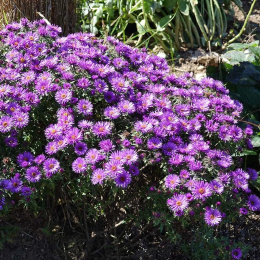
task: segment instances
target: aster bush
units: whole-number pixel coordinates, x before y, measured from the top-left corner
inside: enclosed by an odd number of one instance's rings
[[[147,53],[145,49],[139,50],[123,44],[114,38],[99,39],[88,33],[71,34],[66,37],[58,37],[61,29],[42,20],[31,23],[23,18],[20,23],[12,23],[0,32],[1,45],[0,52],[0,143],[1,147],[0,206],[5,213],[13,204],[23,205],[34,211],[46,210],[49,214],[53,208],[61,207],[68,220],[77,211],[80,226],[91,241],[89,228],[109,232],[123,224],[126,231],[132,223],[153,223],[169,234],[176,242],[188,226],[193,230],[202,226],[210,230],[224,226],[237,216],[246,214],[248,210],[255,211],[260,210],[260,199],[250,191],[249,184],[257,180],[258,174],[254,169],[242,169],[239,155],[242,150],[251,146],[250,137],[252,130],[249,126],[242,130],[237,124],[243,105],[229,97],[228,91],[221,82],[208,78],[197,81],[188,74],[178,78],[171,74],[165,59]],[[123,236],[121,232],[115,243],[120,246]],[[228,252],[224,251],[220,254],[231,256],[234,247]]]

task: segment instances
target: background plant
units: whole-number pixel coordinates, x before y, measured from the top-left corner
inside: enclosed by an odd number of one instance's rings
[[[105,29],[108,34],[123,38],[125,40],[133,39],[137,40],[136,45],[144,44],[148,44],[152,39],[161,46],[168,52],[174,49],[178,50],[181,46],[190,47],[202,46],[214,44],[221,44],[223,38],[227,36],[227,21],[229,15],[234,16],[233,4],[238,6],[242,11],[242,3],[239,1],[233,1],[205,0],[201,1],[193,0],[166,0],[162,1],[142,0],[120,1],[122,0],[112,1],[109,0],[105,1],[81,1],[82,5],[82,26],[83,30],[95,33],[101,32]]]

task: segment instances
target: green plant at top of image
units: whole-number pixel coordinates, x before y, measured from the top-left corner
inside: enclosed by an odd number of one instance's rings
[[[221,45],[223,38],[227,36],[227,22],[228,16],[234,14],[233,3],[242,11],[242,2],[239,0],[177,0],[161,0],[157,1],[149,0],[105,0],[85,1],[81,0],[80,5],[81,17],[80,22],[81,26],[84,31],[89,31],[95,34],[107,34],[122,38],[126,42],[128,43],[134,40],[135,46],[150,46],[151,41],[161,46],[167,53],[178,50],[182,47],[196,47],[216,45]]]

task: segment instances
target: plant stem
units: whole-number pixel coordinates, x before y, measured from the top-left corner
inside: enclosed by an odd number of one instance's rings
[[[243,26],[238,34],[226,43],[223,47],[223,49],[226,49],[227,46],[232,43],[240,37],[244,31],[246,27],[250,16],[253,10],[254,6],[256,2],[256,0],[254,0],[247,15],[245,20]]]

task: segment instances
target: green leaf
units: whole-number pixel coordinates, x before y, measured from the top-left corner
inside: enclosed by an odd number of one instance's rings
[[[233,1],[237,6],[242,7],[243,5],[241,1],[239,0],[233,0]]]
[[[136,21],[136,25],[138,33],[141,34],[145,34],[146,33],[145,24],[145,20],[144,19],[142,20],[139,22],[140,21]]]
[[[178,3],[181,13],[185,15],[186,16],[190,15],[189,14],[189,4],[187,0],[178,0]]]
[[[237,91],[240,97],[241,102],[246,105],[253,108],[258,108],[260,104],[260,91],[258,90],[254,87],[237,86]]]
[[[253,136],[252,139],[252,143],[253,147],[260,147],[260,137],[258,136]]]
[[[177,7],[177,0],[164,0],[163,3],[164,8],[165,7],[170,11],[171,11],[175,8]]]
[[[157,25],[157,31],[163,31],[167,25],[173,18],[175,16],[171,15],[167,15],[160,19],[159,23]]]

